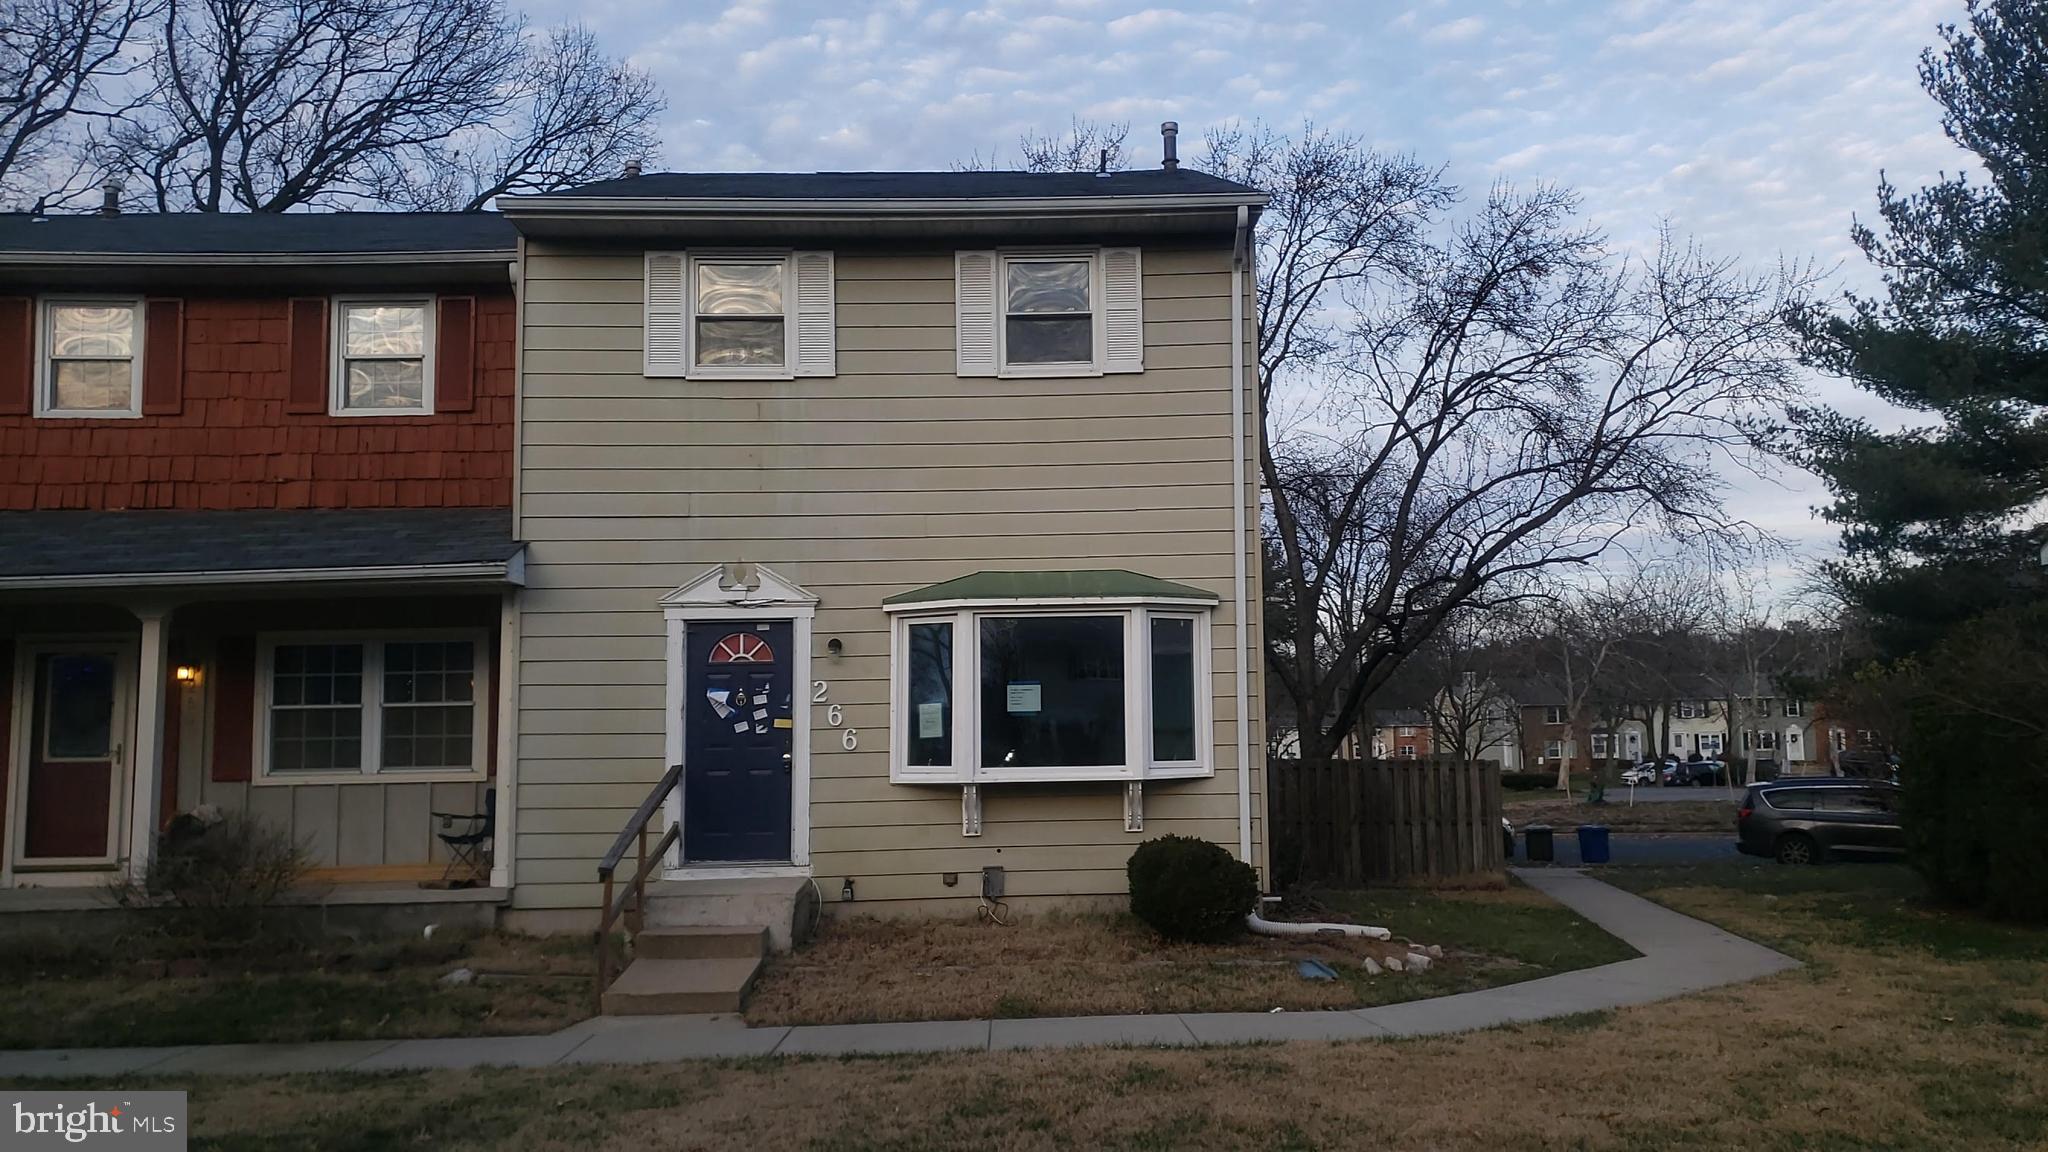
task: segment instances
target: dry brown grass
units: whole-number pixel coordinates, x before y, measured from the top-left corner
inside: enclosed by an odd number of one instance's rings
[[[1102,1050],[357,1077],[193,1084],[194,1148],[315,1148],[354,1152],[393,1148],[567,1150],[803,1148],[816,1152],[1098,1149],[1708,1149],[1794,1150],[1880,1148],[1911,1152],[2043,1147],[2048,1135],[2048,933],[1982,937],[1965,923],[1899,909],[1909,920],[1850,913],[1855,904],[1825,893],[1770,894],[1689,883],[1659,896],[1800,951],[1811,967],[1769,980],[1642,1008],[1434,1040],[1185,1051]]]
[[[22,951],[8,957],[11,995],[0,1000],[0,1048],[107,1046],[368,1039],[542,1033],[556,1030],[589,1014],[591,966],[586,942],[494,934],[323,945],[300,953],[282,948],[243,958],[213,958],[202,975],[161,975],[109,963],[106,948],[90,964],[61,943],[47,956]],[[443,987],[436,982],[447,972],[466,965],[480,976],[469,986]]]
[[[1600,824],[1616,831],[1645,832],[1708,832],[1734,835],[1736,804],[1731,800],[1709,801],[1654,802],[1628,806],[1624,790],[1610,791],[1609,802],[1597,806],[1557,797],[1504,799],[1502,812],[1519,830],[1529,824],[1548,824],[1563,834],[1582,824]]]
[[[818,938],[797,952],[772,961],[748,1001],[747,1018],[756,1025],[1196,1011],[1345,1008],[1432,996],[1519,980],[1634,955],[1540,894],[1520,887],[1495,891],[1330,893],[1311,918],[1382,924],[1403,936],[1445,948],[1445,958],[1424,975],[1364,975],[1361,959],[1406,955],[1405,944],[1357,940],[1288,940],[1248,936],[1212,947],[1167,943],[1129,916],[1057,914],[1026,918],[1007,928],[974,922],[847,919],[827,921]],[[1298,959],[1321,959],[1340,975],[1336,982],[1306,981],[1295,972]]]

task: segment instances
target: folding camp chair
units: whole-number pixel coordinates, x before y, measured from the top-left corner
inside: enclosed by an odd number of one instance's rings
[[[441,880],[421,885],[449,889],[483,886],[488,884],[492,866],[495,831],[496,790],[487,786],[484,797],[484,812],[468,814],[435,812],[429,813],[439,823],[436,835],[449,849],[450,858]]]

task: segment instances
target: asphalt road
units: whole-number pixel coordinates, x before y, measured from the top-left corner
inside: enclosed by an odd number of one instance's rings
[[[1732,829],[1728,833],[1696,834],[1610,833],[1610,863],[1617,865],[1677,865],[1720,862],[1739,858]],[[1554,836],[1554,861],[1558,866],[1581,866],[1578,837],[1573,832]],[[1529,863],[1525,836],[1518,833],[1515,863]]]
[[[1704,802],[1721,801],[1733,804],[1740,800],[1745,791],[1740,785],[1734,788],[1714,787],[1687,787],[1639,786],[1634,789],[1634,803]],[[1608,788],[1607,803],[1614,805],[1625,806],[1630,803],[1630,789],[1623,784]],[[1577,793],[1583,797],[1583,789]]]

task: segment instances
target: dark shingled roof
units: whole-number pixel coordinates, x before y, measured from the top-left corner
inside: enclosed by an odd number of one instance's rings
[[[503,252],[508,260],[516,248],[516,230],[496,212],[450,213],[345,212],[262,214],[234,213],[126,213],[116,216],[0,214],[0,262],[9,254],[43,253],[202,256],[319,256],[418,253]]]
[[[1115,598],[1219,601],[1217,594],[1199,588],[1123,570],[1082,570],[1078,571],[984,571],[884,598],[884,606],[969,600]]]
[[[821,199],[827,200],[1104,198],[1142,196],[1205,195],[1240,197],[1258,195],[1252,187],[1189,169],[1121,171],[1105,176],[1088,173],[1037,173],[1006,171],[748,173],[658,173],[602,181],[528,198],[574,197],[745,200]]]
[[[440,509],[244,511],[44,511],[0,513],[0,579],[161,575],[192,573],[502,564],[514,557],[522,546],[511,537],[509,509]]]

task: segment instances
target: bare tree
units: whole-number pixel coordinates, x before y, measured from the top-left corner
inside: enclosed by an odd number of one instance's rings
[[[125,50],[138,24],[153,11],[153,0],[0,0],[0,195],[9,198],[57,198],[74,185],[83,166],[72,164],[67,173],[46,170],[62,156],[67,135],[80,135],[81,122],[101,121],[122,114],[128,106],[117,92],[136,67]]]
[[[156,84],[151,98],[109,133],[125,163],[142,174],[157,210],[282,211],[307,204],[335,208],[433,200],[448,206],[479,207],[497,191],[554,187],[586,177],[620,152],[651,147],[651,119],[661,106],[643,76],[599,54],[587,33],[574,28],[534,40],[497,0],[168,0],[150,26]]]
[[[1520,193],[1497,186],[1478,213],[1365,298],[1355,298],[1351,333],[1319,424],[1284,434],[1269,428],[1262,464],[1284,573],[1298,604],[1296,636],[1270,654],[1273,676],[1337,733],[1395,668],[1454,611],[1501,606],[1534,594],[1558,572],[1591,565],[1626,537],[1659,534],[1715,548],[1755,534],[1723,511],[1719,467],[1755,458],[1767,419],[1798,392],[1778,317],[1804,288],[1797,275],[1749,276],[1666,237],[1648,260],[1624,260],[1575,219],[1577,200],[1553,188]],[[1304,731],[1305,759],[1328,745]]]
[[[1126,146],[1130,127],[1129,122],[1101,122],[1074,117],[1066,134],[1056,135],[1027,131],[1017,138],[1021,170],[1036,172],[1116,172],[1129,168],[1133,159]],[[998,147],[985,156],[977,152],[954,166],[961,171],[987,171],[1005,167]]]
[[[407,208],[478,211],[499,195],[546,191],[615,176],[631,161],[645,161],[660,151],[654,121],[667,105],[651,78],[623,62],[606,56],[588,28],[572,25],[554,29],[527,47],[513,83],[505,115],[450,142],[425,149],[428,161],[407,171],[405,189],[386,198]]]

